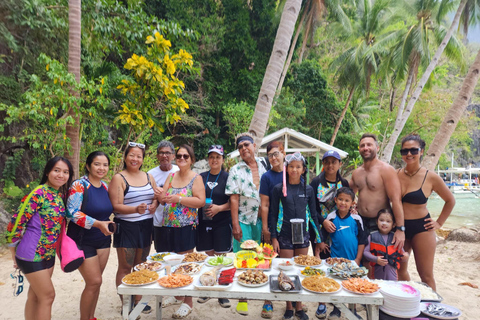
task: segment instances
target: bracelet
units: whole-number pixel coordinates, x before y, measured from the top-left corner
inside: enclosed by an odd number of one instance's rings
[[[178,204],[181,204],[182,197],[180,195],[179,198]]]

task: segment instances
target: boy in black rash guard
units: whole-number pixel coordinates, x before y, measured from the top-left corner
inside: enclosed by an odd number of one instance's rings
[[[301,178],[305,173],[306,166],[304,157],[299,153],[295,153],[285,158],[285,163],[283,184],[277,184],[272,191],[271,208],[271,215],[269,231],[271,232],[272,244],[275,251],[279,252],[281,258],[290,258],[295,255],[308,254],[309,240],[310,240],[309,227],[311,221],[312,223],[311,227],[315,228],[316,240],[317,244],[321,242],[318,230],[319,226],[318,221],[319,217],[316,210],[315,195],[312,187],[308,185]],[[302,229],[303,237],[298,244],[293,239],[291,219],[303,219]],[[308,316],[302,309],[302,303],[297,301],[295,314],[298,319],[303,320],[309,320]],[[283,317],[284,320],[292,319],[294,315],[293,307],[291,302],[287,302],[286,311]],[[323,224],[323,217],[321,220]]]

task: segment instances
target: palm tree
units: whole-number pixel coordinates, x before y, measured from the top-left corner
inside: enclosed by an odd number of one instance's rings
[[[81,0],[69,0],[69,52],[68,71],[74,74],[78,84],[80,80],[81,44]],[[74,123],[69,123],[66,127],[66,135],[69,139],[72,149],[66,156],[70,161],[74,169],[74,176],[79,177],[80,147],[80,122],[79,113],[72,108],[70,108],[67,113],[74,119]],[[71,91],[73,95],[78,95],[79,93],[75,91]]]
[[[358,17],[352,29],[352,33],[346,36],[354,44],[335,60],[332,63],[331,68],[337,69],[337,83],[343,88],[348,88],[349,92],[347,100],[340,116],[337,121],[330,143],[330,146],[334,144],[338,132],[356,88],[364,85],[367,97],[369,92],[372,75],[378,71],[381,55],[380,53],[385,50],[384,44],[389,42],[396,32],[390,32],[382,34],[388,25],[395,20],[389,8],[393,0],[378,0],[372,3],[370,0],[364,0],[359,2],[358,11]]]
[[[460,20],[461,25],[463,26],[463,30],[464,38],[463,40],[464,44],[468,44],[468,38],[467,38],[470,26],[477,25],[480,21],[480,0],[468,0],[463,10]]]
[[[464,81],[461,89],[457,97],[448,111],[427,152],[422,164],[429,170],[434,170],[437,163],[457,125],[467,106],[480,76],[480,51],[479,51],[474,62],[471,66]]]
[[[458,8],[453,21],[447,32],[443,27],[435,24],[432,18],[440,6],[440,2],[433,0],[414,0],[413,3],[405,2],[404,8],[409,11],[417,17],[417,22],[409,28],[404,37],[397,48],[401,48],[401,61],[400,72],[402,67],[408,69],[408,75],[405,87],[397,114],[393,131],[382,153],[381,158],[383,161],[390,162],[395,144],[402,131],[409,116],[425,85],[439,61],[444,49],[450,58],[456,57],[460,60],[460,45],[456,39],[452,37],[454,31],[457,27],[459,22],[461,13],[467,0],[462,0]],[[421,62],[430,60],[430,62],[423,75],[405,107],[408,96],[411,90],[411,85],[415,82]],[[437,40],[442,39],[434,56],[431,60],[430,59],[429,47],[431,44],[431,38]]]
[[[266,70],[263,81],[256,104],[255,111],[248,131],[254,134],[258,147],[264,136],[273,100],[285,62],[290,45],[295,26],[300,11],[302,0],[287,0],[284,7],[277,32],[271,55]]]

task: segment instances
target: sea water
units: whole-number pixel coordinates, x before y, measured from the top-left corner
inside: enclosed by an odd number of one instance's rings
[[[455,206],[451,214],[442,228],[450,229],[454,229],[462,227],[467,227],[480,226],[480,197],[477,197],[473,194],[467,194],[455,193],[454,195],[456,202]],[[444,205],[444,202],[438,195],[434,194],[428,199],[427,207],[430,213],[433,218],[438,218]]]

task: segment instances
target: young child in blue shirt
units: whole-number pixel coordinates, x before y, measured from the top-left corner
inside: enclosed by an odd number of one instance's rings
[[[351,215],[350,208],[354,205],[355,194],[350,188],[346,187],[338,188],[335,200],[337,210],[331,212],[326,219],[334,223],[336,230],[332,233],[328,233],[325,228],[322,228],[322,240],[326,241],[329,237],[331,241],[330,247],[325,241],[318,246],[321,252],[329,251],[332,257],[345,258],[353,261],[360,265],[365,245],[367,244],[367,236],[364,231],[361,216],[357,214]],[[341,313],[339,309],[334,306],[334,310],[329,315],[328,319],[340,319]]]

